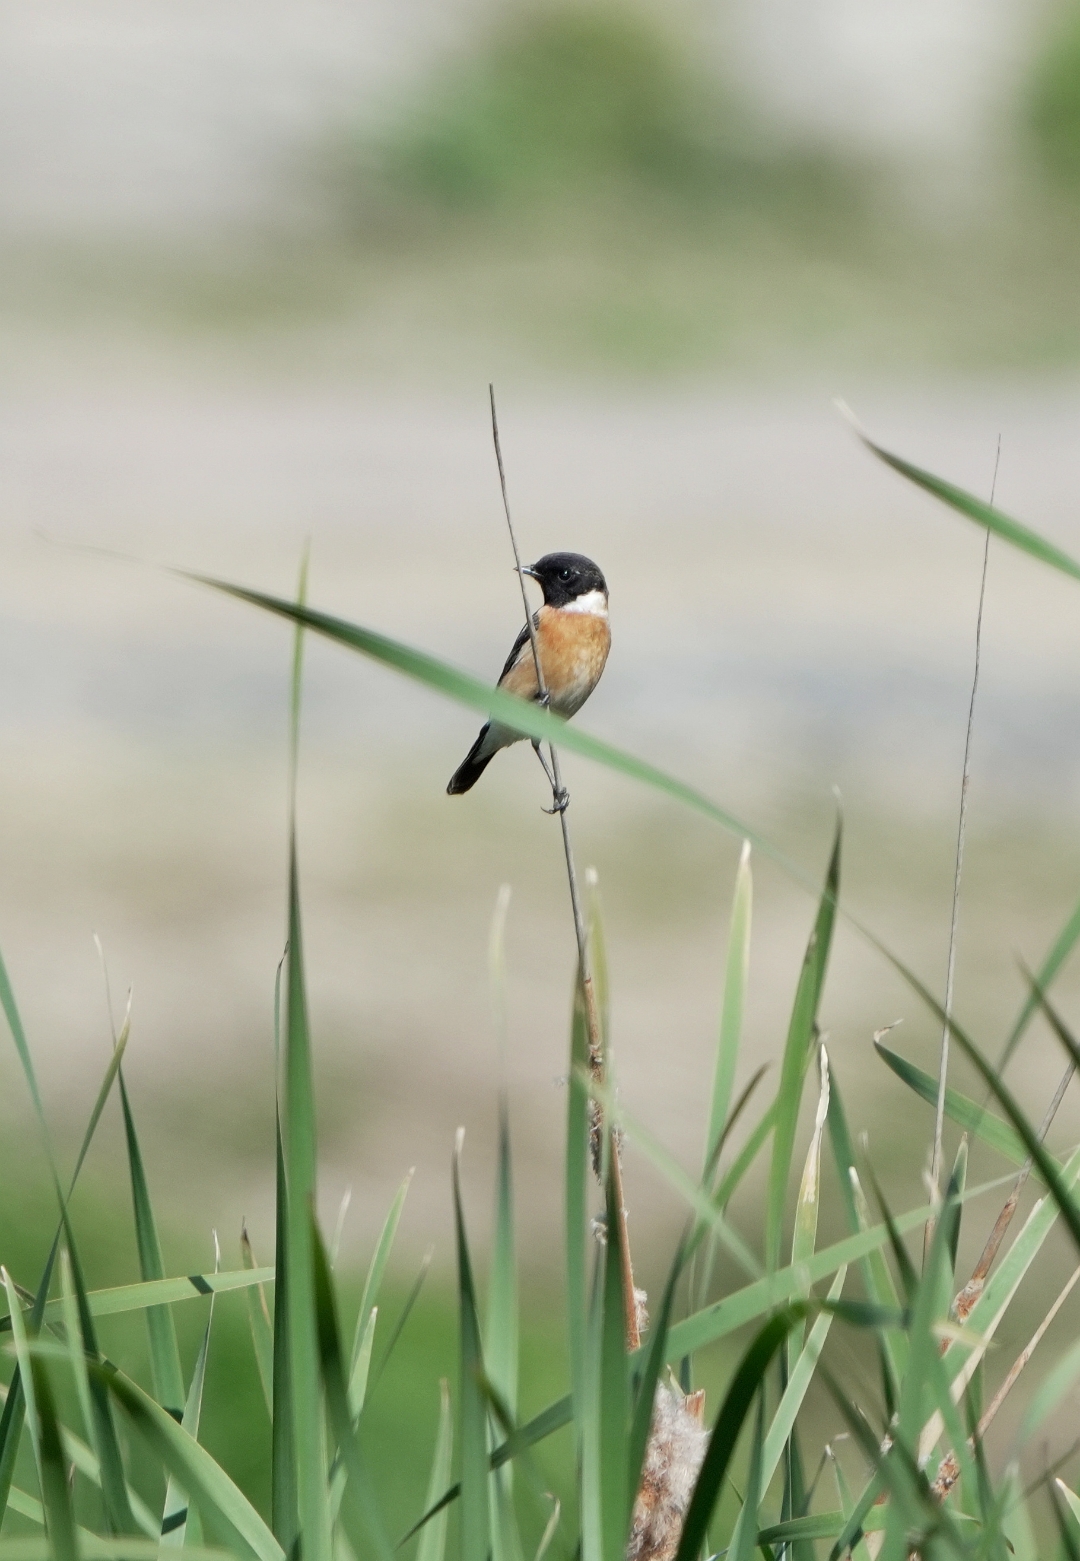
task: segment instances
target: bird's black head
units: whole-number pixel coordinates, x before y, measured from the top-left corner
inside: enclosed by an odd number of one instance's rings
[[[593,561],[582,555],[569,552],[557,552],[543,556],[536,564],[523,571],[536,579],[542,588],[545,604],[551,607],[563,607],[591,593],[602,593],[605,603],[608,592],[603,574]]]

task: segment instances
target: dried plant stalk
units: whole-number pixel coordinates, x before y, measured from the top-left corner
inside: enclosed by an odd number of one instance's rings
[[[652,1422],[640,1486],[635,1503],[626,1555],[627,1561],[672,1561],[679,1544],[686,1512],[704,1457],[708,1436],[704,1423],[704,1389],[685,1396],[674,1381],[657,1385]]]

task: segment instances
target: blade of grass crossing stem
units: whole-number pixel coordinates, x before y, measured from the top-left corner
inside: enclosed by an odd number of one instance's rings
[[[1017,1165],[1022,1165],[1028,1156],[1022,1139],[1010,1126],[968,1097],[949,1086],[946,1092],[945,1114],[965,1131],[975,1136]],[[931,1105],[936,1101],[937,1079],[879,1042],[875,1042],[875,1050],[891,1070],[921,1098]]]
[[[374,1325],[371,1321],[371,1314],[377,1304],[386,1267],[400,1221],[404,1204],[414,1172],[410,1170],[401,1183],[389,1209],[367,1271],[359,1308],[350,1360],[350,1399],[357,1395],[360,1401],[354,1408],[354,1416],[358,1414],[363,1402],[363,1395],[358,1380],[360,1361],[365,1339],[369,1362]]]
[[[298,874],[295,835],[290,848],[289,930],[284,1047],[283,1143],[287,1197],[287,1248],[284,1261],[288,1287],[289,1373],[288,1379],[296,1473],[297,1514],[306,1561],[331,1561],[332,1548],[327,1499],[327,1477],[313,1279],[312,1215],[316,1188],[316,1136],[310,1041],[302,947]]]
[[[161,1543],[163,1549],[183,1548],[187,1541],[189,1530],[194,1530],[187,1493],[174,1477],[169,1478],[162,1514]],[[198,1442],[209,1345],[213,1321],[215,1298],[211,1296],[207,1321],[188,1391],[181,1421],[182,1428]],[[198,1537],[192,1532],[193,1539]]]
[[[264,1285],[260,1284],[249,1287],[246,1292],[247,1308],[254,1352],[261,1386],[268,1413],[273,1419],[273,1328]],[[240,1241],[244,1269],[254,1270],[257,1265],[246,1224],[242,1224]]]
[[[626,1547],[631,1499],[628,1482],[628,1437],[629,1409],[623,1283],[622,1223],[619,1214],[614,1168],[617,1147],[610,1135],[607,1146],[606,1209],[606,1235],[602,1268],[601,1346],[600,1355],[598,1423],[599,1439],[599,1485],[602,1561],[622,1561]]]
[[[212,1513],[228,1536],[230,1547],[238,1549],[242,1556],[254,1555],[260,1561],[284,1561],[284,1552],[256,1510],[213,1457],[148,1394],[112,1364],[92,1367],[91,1375],[99,1378],[122,1406],[139,1435],[168,1471],[208,1515]]]
[[[77,1561],[77,1548],[73,1508],[53,1391],[45,1363],[38,1359],[32,1359],[33,1388],[39,1422],[39,1469],[42,1499],[50,1547],[54,1561]]]
[[[567,1084],[566,1160],[564,1178],[568,1348],[570,1360],[571,1397],[574,1405],[574,1421],[580,1441],[586,1377],[586,1337],[588,1318],[586,1259],[589,1177],[589,1097],[586,1079],[588,1072],[588,1031],[584,997],[579,976],[574,981],[571,1028],[570,1063]]]
[[[805,1074],[810,1056],[831,943],[839,884],[841,827],[838,823],[823,892],[801,970],[784,1053],[777,1097],[777,1113],[768,1186],[765,1222],[765,1259],[767,1268],[776,1268],[779,1264],[786,1193]]]
[[[805,1308],[792,1308],[779,1313],[768,1321],[752,1341],[735,1372],[717,1416],[686,1514],[675,1561],[695,1561],[707,1539],[708,1526],[727,1474],[743,1424],[775,1356],[782,1346],[792,1323],[803,1314]]]
[[[393,1561],[393,1552],[379,1513],[375,1491],[353,1427],[331,1265],[313,1212],[311,1218],[311,1243],[314,1263],[313,1286],[317,1318],[319,1359],[329,1418],[346,1475],[344,1496],[351,1510],[356,1528],[362,1535],[366,1549],[380,1561]]]
[[[458,1270],[459,1336],[459,1430],[461,1505],[460,1537],[461,1561],[487,1561],[490,1543],[487,1432],[487,1408],[481,1385],[484,1367],[474,1279],[466,1232],[460,1185],[460,1159],[464,1133],[459,1129],[453,1158],[452,1175]]]
[[[452,1463],[453,1428],[451,1404],[448,1382],[443,1378],[440,1383],[440,1401],[438,1425],[425,1503],[425,1511],[434,1506],[448,1487]],[[422,1530],[416,1554],[416,1561],[445,1561],[448,1509],[444,1507]]]
[[[723,993],[709,1121],[706,1140],[705,1167],[711,1166],[727,1119],[737,1064],[741,1037],[745,992],[748,976],[752,909],[752,876],[750,860],[750,844],[747,840],[743,845],[736,877],[725,963]]]
[[[140,1147],[125,1081],[121,1071],[119,1085],[124,1123],[141,1276],[145,1281],[163,1279],[166,1275]],[[183,1382],[175,1326],[169,1307],[150,1307],[146,1312],[154,1393],[160,1403],[172,1413],[180,1415],[184,1401]]]

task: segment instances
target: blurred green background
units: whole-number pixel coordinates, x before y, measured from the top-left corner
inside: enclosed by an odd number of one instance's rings
[[[982,494],[989,491],[1000,434],[999,502],[1077,551],[1080,476],[1080,14],[1074,6],[876,0],[675,5],[198,4],[3,0],[0,86],[0,935],[62,1142],[74,1143],[108,1055],[108,1018],[92,933],[102,937],[116,1005],[135,987],[129,1073],[173,1272],[208,1265],[213,1227],[231,1252],[245,1214],[260,1254],[272,1249],[272,986],[284,928],[287,638],[283,628],[151,570],[65,546],[99,547],[288,592],[310,536],[313,601],[494,675],[518,626],[487,424],[487,380],[498,388],[512,497],[525,553],[572,546],[597,556],[611,582],[615,651],[585,724],[701,785],[821,872],[840,786],[847,827],[844,886],[854,908],[941,990],[982,539],[868,462],[828,404],[841,392],[889,443]],[[417,1402],[432,1426],[451,1349],[448,1161],[456,1125],[466,1123],[469,1208],[481,1250],[487,1233],[498,1064],[487,989],[486,932],[498,885],[511,881],[509,1077],[529,1301],[527,1410],[558,1390],[558,1176],[572,945],[556,842],[528,751],[506,754],[464,802],[447,801],[444,782],[473,737],[472,718],[315,644],[307,675],[300,825],[328,1222],[351,1187],[344,1253],[360,1268],[396,1184],[415,1165],[395,1282],[400,1303],[429,1244],[434,1266],[407,1334],[413,1353],[375,1398],[373,1449],[403,1525],[420,1497],[429,1448],[400,1451]],[[1014,956],[1040,957],[1080,886],[1078,620],[1072,588],[992,548],[958,975],[958,1010],[992,1047],[1024,990]],[[736,842],[578,763],[569,767],[579,855],[599,868],[608,918],[617,1062],[625,1100],[693,1168],[699,1152]],[[901,1048],[933,1067],[936,1031],[877,956],[842,932],[824,1006],[836,1074],[898,1202],[922,1198],[916,1152],[931,1127],[873,1061],[869,1035],[902,1016]],[[778,1056],[812,903],[764,862],[759,864],[746,1067]],[[47,1189],[13,1055],[0,1062],[5,1143],[0,1257],[30,1286],[44,1239]],[[134,1272],[116,1123],[105,1123],[81,1214],[97,1283]],[[260,1450],[234,1444],[229,1407],[257,1393],[239,1298],[223,1300],[209,1436],[261,1500]],[[678,1201],[631,1150],[628,1179],[639,1264],[652,1289],[680,1225]],[[1016,1085],[1037,1118],[1060,1069],[1048,1037],[1034,1033]],[[1067,1099],[1057,1141],[1075,1141],[1080,1115]],[[754,1237],[754,1188],[736,1213]]]

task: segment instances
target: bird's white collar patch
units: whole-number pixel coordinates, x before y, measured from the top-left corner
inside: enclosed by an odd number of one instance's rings
[[[597,589],[583,594],[562,606],[558,611],[570,613],[580,613],[604,618],[608,618],[608,599],[606,593]]]

